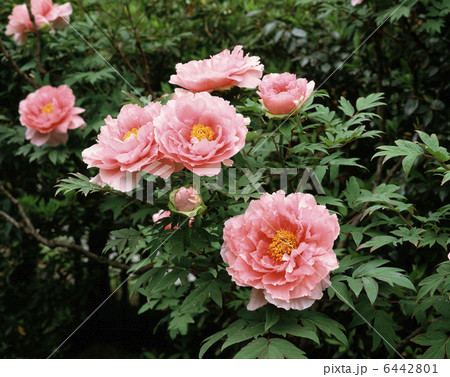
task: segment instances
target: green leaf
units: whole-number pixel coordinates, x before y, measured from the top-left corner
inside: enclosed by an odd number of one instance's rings
[[[364,288],[371,304],[373,305],[377,297],[378,293],[378,283],[371,277],[362,277],[361,279],[364,286]]]
[[[357,249],[358,250],[370,247],[370,252],[372,252],[377,249],[381,247],[390,244],[392,244],[396,245],[398,241],[399,240],[395,237],[391,236],[378,236],[374,237],[370,240],[360,245]]]
[[[202,308],[204,303],[209,295],[208,284],[202,284],[193,290],[186,298],[180,308],[180,313],[193,312],[198,312],[200,308]]]
[[[223,303],[222,297],[222,293],[217,282],[215,281],[211,281],[208,286],[209,294],[212,300],[220,307],[222,307]]]
[[[165,289],[172,285],[179,279],[184,279],[188,273],[188,271],[184,270],[173,270],[169,272],[161,279],[158,279],[155,284],[151,286],[151,288],[148,292],[149,296],[157,292]]]
[[[258,357],[260,359],[284,359],[284,356],[282,352],[275,346],[269,343],[260,353]]]
[[[424,153],[422,147],[412,142],[405,140],[397,140],[395,142],[396,146],[382,146],[377,148],[382,150],[378,152],[372,157],[384,156],[383,164],[390,159],[396,157],[404,156],[405,157],[402,163],[405,174],[408,175],[415,160]]]
[[[337,282],[332,280],[332,284],[331,285],[328,289],[328,295],[329,295],[331,299],[335,293],[337,297],[344,303],[352,308],[354,308],[352,299],[347,287],[343,282]]]
[[[270,330],[272,333],[286,337],[287,334],[302,338],[306,338],[311,340],[315,342],[316,344],[320,344],[319,339],[315,331],[298,325],[296,319],[283,319],[283,320],[274,325]]]
[[[171,318],[172,316],[172,318],[168,326],[169,334],[173,340],[178,334],[185,335],[186,335],[188,330],[188,325],[195,322],[194,321],[190,314],[180,314],[176,312],[172,312]]]
[[[93,184],[89,182],[89,178],[80,173],[73,173],[71,177],[60,180],[56,186],[58,188],[55,194],[55,197],[59,192],[63,192],[65,194],[74,191],[83,193],[85,196],[89,193],[97,190],[102,188],[99,185]]]
[[[362,289],[363,285],[363,283],[361,279],[354,279],[350,277],[346,276],[346,279],[348,284],[350,288],[355,294],[358,297]]]
[[[383,99],[384,95],[383,93],[376,93],[372,94],[368,95],[370,96],[358,98],[357,102],[356,103],[356,109],[357,109],[359,113],[360,111],[379,106],[384,105],[385,105],[385,103],[380,101]]]
[[[254,359],[258,357],[261,352],[267,345],[267,339],[262,337],[254,340],[240,350],[234,357],[234,359]]]
[[[340,100],[339,101],[340,104],[339,109],[341,109],[345,115],[346,115],[350,117],[354,115],[355,111],[354,107],[352,106],[350,102],[343,97],[341,96]]]
[[[209,348],[218,341],[222,338],[229,333],[238,332],[246,325],[245,321],[241,319],[239,319],[234,322],[227,327],[226,329],[222,330],[217,333],[210,336],[203,341],[204,343],[200,349],[199,356],[199,358],[202,358]]]
[[[266,306],[266,315],[265,330],[266,332],[274,325],[278,322],[280,318],[279,314],[277,314],[275,309],[271,306]]]
[[[294,122],[286,121],[287,122],[283,122],[279,129],[279,130],[284,137],[289,140],[291,137],[291,131],[295,128],[295,124]]]
[[[441,343],[437,344],[436,344],[427,349],[428,350],[424,353],[423,358],[428,359],[441,359],[445,358],[445,353],[447,348],[450,343],[449,341]]]
[[[234,344],[247,340],[251,338],[255,338],[264,334],[265,333],[264,328],[264,323],[252,323],[247,326],[239,331],[235,331],[229,334],[228,338],[223,345],[221,349],[223,351],[228,347]]]
[[[270,345],[277,348],[282,354],[286,359],[306,359],[304,351],[301,350],[295,346],[290,342],[284,339],[278,338],[274,338],[269,340]]]
[[[417,344],[425,346],[431,346],[436,344],[440,344],[444,343],[447,339],[447,337],[444,333],[440,332],[426,332],[428,333],[421,334],[411,339],[411,341]]]
[[[376,259],[378,260],[373,260],[369,262],[363,264],[356,269],[354,271],[352,275],[353,278],[356,278],[365,276],[371,272],[374,269],[389,262],[389,261],[382,259]]]
[[[436,290],[443,283],[445,279],[445,275],[438,274],[434,274],[429,276],[422,280],[418,285],[423,287],[419,290],[417,297],[417,301],[418,300],[422,299],[425,295],[430,294],[428,295],[433,296]]]
[[[389,314],[381,310],[377,310],[375,314],[375,318],[373,326],[375,330],[373,334],[373,345],[372,350],[375,350],[382,339],[386,349],[392,355],[395,351],[395,345],[399,340],[399,339],[395,332],[395,328],[398,326]]]
[[[343,332],[344,326],[338,322],[333,320],[324,314],[317,312],[303,312],[301,320],[305,327],[311,327],[312,324],[313,329],[318,328],[329,336],[333,336],[343,344],[348,347],[348,342],[347,338]]]

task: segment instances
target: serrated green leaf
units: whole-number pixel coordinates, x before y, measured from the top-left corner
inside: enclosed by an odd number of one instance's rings
[[[280,350],[275,346],[268,343],[262,350],[259,355],[257,359],[284,359],[284,356]]]
[[[352,106],[350,102],[343,97],[341,97],[339,101],[340,105],[339,107],[343,112],[346,115],[350,117],[354,115],[355,111],[354,107]]]
[[[431,346],[436,344],[440,344],[444,343],[447,339],[447,337],[445,333],[439,332],[426,332],[428,333],[420,334],[411,339],[411,341],[417,344],[425,346]]]
[[[225,350],[228,347],[234,344],[247,340],[251,338],[255,338],[264,334],[265,333],[264,328],[264,323],[252,323],[244,328],[237,332],[230,333],[227,339],[223,345],[221,351]]]
[[[329,296],[333,298],[333,295],[329,293],[332,292],[344,303],[352,308],[354,308],[352,299],[347,287],[344,283],[339,281],[340,282],[332,282],[331,286],[328,288]]]
[[[307,325],[311,325],[315,328],[317,327],[329,336],[333,336],[342,343],[346,346],[348,346],[348,342],[347,338],[343,332],[344,326],[338,322],[330,318],[323,313],[313,312],[303,312],[301,320],[305,327],[310,327]]]
[[[278,313],[276,313],[275,309],[271,306],[267,306],[266,309],[266,313],[265,330],[266,332],[274,325],[279,321],[280,317]]]
[[[287,334],[292,335],[297,337],[306,338],[311,340],[320,345],[319,339],[315,331],[301,326],[297,324],[296,320],[292,319],[293,320],[284,319],[283,321],[279,322],[273,326],[270,330],[272,333],[283,336],[286,336]]]
[[[375,314],[375,318],[373,326],[375,330],[373,334],[373,343],[372,350],[375,350],[382,339],[386,349],[392,355],[395,351],[395,345],[399,340],[399,339],[395,332],[395,328],[398,326],[389,314],[381,310],[377,310]]]
[[[269,340],[270,345],[277,348],[282,354],[286,359],[305,359],[304,352],[295,346],[290,342],[284,339],[278,338],[273,338]]]
[[[384,98],[384,93],[375,93],[365,97],[361,97],[357,99],[356,105],[356,109],[360,112],[367,109],[383,105],[385,105],[385,103],[380,101]]]
[[[398,241],[399,240],[395,237],[391,236],[378,236],[374,237],[370,240],[360,245],[357,249],[358,250],[370,247],[370,252],[372,252],[377,249],[383,246],[390,244],[396,245]]]
[[[362,277],[361,279],[364,286],[364,288],[371,304],[373,305],[377,297],[378,293],[378,283],[371,277]]]
[[[243,347],[233,358],[236,359],[254,359],[258,357],[262,350],[266,347],[268,343],[266,338],[257,338],[249,343],[249,344]]]
[[[355,294],[358,297],[362,289],[363,285],[363,283],[361,279],[356,279],[346,276],[346,279],[348,284],[350,288]]]
[[[239,332],[246,324],[244,320],[240,319],[234,322],[227,327],[226,329],[222,330],[217,333],[210,336],[203,341],[203,343],[204,343],[200,349],[199,356],[200,360],[201,359],[210,347],[222,338],[229,333],[235,332]]]

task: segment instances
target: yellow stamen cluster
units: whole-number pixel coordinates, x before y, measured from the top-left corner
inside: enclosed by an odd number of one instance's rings
[[[137,138],[138,129],[134,128],[126,134],[123,138],[123,142],[124,141],[129,137],[133,135]]]
[[[292,232],[282,229],[278,230],[270,245],[268,249],[268,254],[274,259],[281,262],[284,254],[290,255],[291,252],[298,247],[297,241],[297,237]]]
[[[212,141],[214,136],[214,132],[210,127],[202,125],[203,124],[195,124],[190,135],[191,139],[195,137],[198,141],[205,139],[209,140],[207,141]]]
[[[45,114],[49,114],[53,113],[54,109],[53,107],[53,103],[51,102],[49,103],[42,108],[41,113]]]

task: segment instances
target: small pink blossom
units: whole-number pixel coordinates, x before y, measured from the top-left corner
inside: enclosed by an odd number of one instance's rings
[[[31,12],[35,19],[36,27],[41,28],[45,25],[50,25],[50,32],[54,32],[54,29],[61,29],[66,26],[70,19],[69,17],[72,12],[72,8],[69,2],[62,5],[53,4],[53,0],[31,0]],[[5,35],[14,35],[15,42],[19,45],[23,45],[27,39],[27,32],[35,32],[35,29],[31,19],[26,5],[22,4],[13,8],[13,12],[9,17],[9,22],[6,28]]]
[[[171,212],[169,211],[168,211],[161,210],[154,214],[153,213],[152,219],[155,224],[159,222],[161,219],[165,218],[170,217]],[[168,224],[165,228],[165,230],[167,230],[171,229],[171,224]]]
[[[351,3],[352,6],[355,6],[361,4],[363,0],[352,0]]]
[[[101,127],[96,144],[82,152],[83,160],[87,163],[89,168],[96,167],[100,169],[99,173],[91,182],[103,185],[107,184],[113,188],[124,192],[132,190],[137,184],[141,176],[142,171],[165,178],[177,169],[174,162],[164,159],[155,141],[153,121],[159,114],[163,105],[159,103],[151,103],[143,108],[137,105],[125,105],[120,112],[116,120],[109,116],[105,119],[106,125]]]
[[[71,89],[67,85],[62,85],[57,88],[49,86],[45,86],[28,95],[25,100],[22,100],[19,105],[20,121],[23,126],[27,127],[26,138],[33,144],[40,146],[46,143],[52,146],[67,142],[68,136],[68,130],[78,128],[85,125],[84,121],[78,114],[84,113],[84,109],[75,106],[75,97]]]
[[[191,61],[185,64],[179,63],[176,66],[177,75],[172,75],[169,82],[173,84],[178,85],[193,92],[200,92],[205,91],[210,92],[214,90],[227,90],[234,86],[246,88],[255,88],[259,83],[264,67],[259,61],[259,57],[246,55],[243,54],[242,46],[236,46],[231,53],[227,49],[209,59],[197,61]]]
[[[245,138],[248,131],[246,126],[250,123],[250,120],[237,113],[235,108],[227,101],[219,97],[213,96],[205,92],[195,94],[189,93],[177,95],[176,100],[171,100],[162,108],[160,116],[155,119],[155,139],[165,157],[182,165],[196,174],[203,176],[213,176],[219,174],[222,163],[227,166],[231,166],[233,162],[230,158],[240,151],[245,146]]]
[[[35,32],[34,27],[29,15],[26,4],[14,6],[12,13],[9,17],[9,22],[6,28],[5,34],[9,36],[14,34],[14,40],[18,45],[22,45],[26,42],[27,38],[27,31]]]
[[[257,93],[261,98],[260,102],[262,103],[264,109],[269,117],[284,117],[297,114],[305,102],[313,92],[315,84],[313,80],[309,82],[303,78],[297,79],[295,74],[287,73],[280,74],[271,74],[265,75],[262,81],[258,87]]]
[[[160,210],[152,216],[152,219],[155,224],[156,224],[162,219],[170,217],[171,213],[172,212],[168,211]],[[193,223],[195,219],[194,217],[190,217],[189,220],[189,224],[188,222],[189,227],[192,227],[192,223]],[[164,229],[164,230],[168,230],[172,229],[172,224],[168,224]],[[176,225],[174,228],[174,230],[176,230],[180,228]]]
[[[224,260],[229,266],[227,270],[237,285],[253,287],[248,309],[255,310],[269,302],[281,308],[302,310],[310,306],[323,295],[323,290],[330,285],[329,273],[338,267],[336,255],[333,251],[333,243],[340,233],[336,214],[330,215],[325,206],[318,205],[312,195],[298,193],[287,195],[281,190],[273,194],[263,194],[259,200],[252,201],[244,214],[233,217],[225,222],[221,255]]]

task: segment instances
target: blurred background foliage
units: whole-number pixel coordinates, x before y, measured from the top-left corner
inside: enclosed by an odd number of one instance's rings
[[[450,29],[449,24],[450,2],[446,0],[412,0],[404,2],[396,11],[399,1],[367,0],[360,6],[352,7],[348,1],[278,0],[265,1],[209,0],[146,1],[130,0],[72,0],[71,26],[54,34],[42,34],[42,61],[46,72],[39,72],[35,57],[36,40],[32,35],[25,46],[19,48],[4,33],[8,17],[17,1],[3,0],[0,10],[0,35],[6,48],[23,72],[34,76],[38,84],[69,85],[77,96],[77,105],[86,108],[84,129],[72,131],[67,146],[38,148],[26,142],[18,118],[18,104],[34,88],[13,71],[4,53],[0,55],[0,181],[19,201],[40,233],[50,239],[65,239],[88,246],[91,251],[100,255],[112,231],[149,223],[156,208],[164,208],[162,201],[147,209],[122,197],[106,197],[99,193],[83,196],[72,194],[55,196],[55,184],[73,171],[91,176],[81,158],[81,151],[93,143],[106,115],[116,116],[126,98],[121,91],[158,97],[173,90],[168,81],[177,63],[204,58],[239,44],[248,52],[261,57],[266,73],[288,71],[316,82],[316,88],[325,89],[330,95],[317,101],[336,110],[342,95],[353,104],[358,97],[383,91],[386,105],[375,108],[381,119],[370,123],[368,129],[383,131],[379,139],[362,139],[353,143],[344,156],[357,157],[366,170],[346,165],[322,182],[328,193],[341,198],[349,177],[354,176],[369,191],[381,166],[373,156],[377,145],[392,145],[399,139],[418,141],[417,130],[436,135],[441,146],[449,147],[449,111]],[[0,218],[0,355],[4,357],[46,357],[124,280],[125,274],[64,248],[48,249]],[[56,355],[60,357],[198,357],[201,342],[222,327],[205,313],[192,327],[187,320],[175,342],[162,324],[167,321],[164,309],[136,315],[146,298],[136,293],[130,297],[126,283]],[[416,213],[426,216],[449,203],[448,185],[441,185],[442,178],[425,172],[430,168],[427,158],[416,161],[408,177],[398,166],[398,159],[389,160],[384,167],[391,171],[388,183],[396,184]],[[428,248],[417,249],[408,244],[379,248],[377,254],[407,271],[414,284],[433,273],[437,264],[446,259],[447,239]],[[366,347],[362,341],[356,341],[354,328],[347,331],[353,347],[347,347],[328,335],[320,347],[310,344],[303,345],[308,357],[386,357],[386,349]],[[406,323],[400,334],[402,339],[427,320],[418,323],[398,302],[395,311]],[[5,195],[0,195],[0,209],[17,215],[15,207]],[[408,358],[424,351],[408,345],[401,348]],[[232,347],[220,355],[226,357],[236,354]],[[448,217],[437,226],[449,229]],[[363,253],[349,244],[353,254]],[[380,225],[378,232],[386,231],[387,225]],[[346,315],[336,312],[336,320]],[[221,243],[218,235],[212,242]]]

